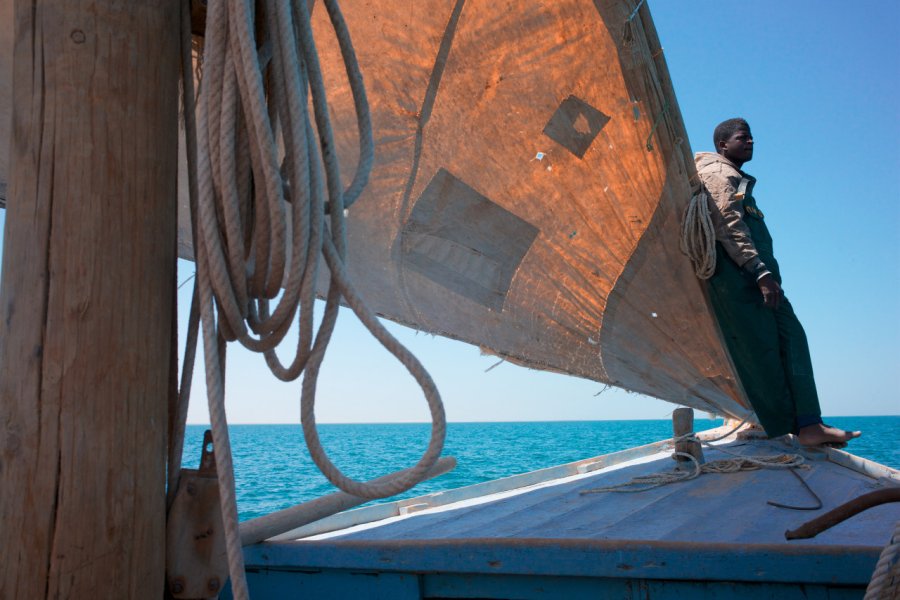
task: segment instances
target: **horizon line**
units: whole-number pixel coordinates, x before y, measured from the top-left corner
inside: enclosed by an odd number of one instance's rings
[[[623,418],[619,419],[552,419],[518,420],[448,420],[447,424],[476,424],[499,423],[577,423],[610,422],[671,421],[671,418]],[[429,425],[431,421],[365,421],[317,422],[317,425]],[[864,415],[839,415],[835,414],[824,417],[827,418],[899,418],[900,414]],[[228,425],[301,425],[300,421],[287,421],[285,422],[229,422]],[[724,419],[720,416],[716,417],[702,416],[704,417],[695,417],[695,420],[714,421]],[[185,425],[202,426],[210,426],[210,423],[196,422],[190,422]]]

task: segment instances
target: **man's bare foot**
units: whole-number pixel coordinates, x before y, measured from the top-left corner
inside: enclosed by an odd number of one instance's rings
[[[798,435],[798,440],[801,445],[808,446],[814,446],[826,444],[846,444],[846,442],[861,435],[861,431],[846,431],[819,423],[801,428]]]

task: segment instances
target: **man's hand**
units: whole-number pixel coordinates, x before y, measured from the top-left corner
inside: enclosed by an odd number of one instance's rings
[[[771,274],[766,274],[756,281],[763,296],[764,305],[769,308],[773,309],[777,309],[780,305],[784,295],[781,286],[774,279]]]

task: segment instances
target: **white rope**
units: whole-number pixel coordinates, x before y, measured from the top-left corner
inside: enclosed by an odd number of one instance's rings
[[[679,470],[634,477],[630,481],[603,487],[580,491],[580,495],[611,492],[621,492],[628,493],[645,491],[673,483],[694,479],[701,474],[701,466],[698,460],[690,454],[678,452],[674,452],[672,456],[680,456],[688,458],[693,462],[694,471],[690,472]]]
[[[701,465],[697,459],[690,454],[682,452],[673,452],[672,457],[683,457],[692,460],[693,471],[678,470],[638,476],[627,482],[582,491],[580,495],[611,492],[640,492],[670,484],[694,479],[703,473],[729,473],[766,468],[784,469],[804,467],[805,460],[800,454],[786,454],[755,456],[748,456],[729,451],[720,446],[712,446],[713,442],[719,441],[733,434],[745,424],[750,417],[746,417],[730,431],[713,439],[701,440],[693,432],[672,438],[671,442],[675,444],[682,441],[694,441],[734,457],[712,461]]]
[[[239,340],[245,347],[261,353],[277,378],[293,381],[305,370],[301,398],[301,423],[311,456],[324,475],[342,491],[365,498],[379,498],[403,492],[422,480],[442,452],[446,426],[442,402],[433,381],[418,360],[393,338],[364,303],[351,283],[344,264],[346,249],[344,210],[356,200],[367,181],[373,158],[371,123],[362,80],[348,32],[336,0],[324,2],[343,57],[357,115],[360,142],[359,161],[351,185],[343,190],[319,62],[306,1],[265,3],[265,27],[257,27],[253,0],[228,0],[208,4],[203,63],[203,93],[199,98],[197,126],[197,162],[198,194],[195,244],[209,405],[233,593],[236,598],[248,598],[238,527],[233,468],[224,402],[225,340]],[[342,297],[366,327],[405,366],[422,388],[433,419],[429,447],[415,466],[375,483],[350,480],[330,461],[318,438],[315,419],[315,390],[318,373],[336,321]],[[320,257],[325,258],[331,278],[324,314],[317,333],[312,322]],[[300,325],[295,358],[285,367],[275,352],[297,315]],[[290,254],[286,253],[288,201],[291,208]],[[273,312],[268,305],[285,286]],[[268,97],[263,85],[265,68],[270,87]],[[307,107],[312,99],[314,127]],[[186,110],[192,110],[193,99],[186,99]]]
[[[892,537],[883,550],[866,590],[864,600],[878,600],[892,598],[897,598],[900,590],[900,520],[895,525]]]
[[[609,492],[640,492],[670,484],[694,479],[703,473],[714,473],[721,474],[752,470],[758,470],[762,468],[797,468],[803,465],[804,458],[795,454],[784,454],[769,456],[742,456],[738,455],[734,458],[717,460],[702,464],[691,454],[680,452],[673,452],[672,456],[680,456],[692,460],[694,469],[690,472],[679,470],[638,476],[627,482],[604,487],[581,491],[581,495]]]
[[[681,250],[690,257],[697,277],[701,279],[709,279],[715,271],[716,263],[715,231],[709,208],[710,197],[707,191],[701,187],[700,191],[692,196],[685,213],[682,224]]]

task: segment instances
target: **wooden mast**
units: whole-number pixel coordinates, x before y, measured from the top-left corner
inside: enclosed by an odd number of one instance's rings
[[[174,1],[98,0],[91,2],[15,1],[14,97],[9,196],[5,231],[0,302],[0,598],[161,598],[164,585],[165,510],[164,501],[166,424],[174,296],[176,209],[178,3]]]

